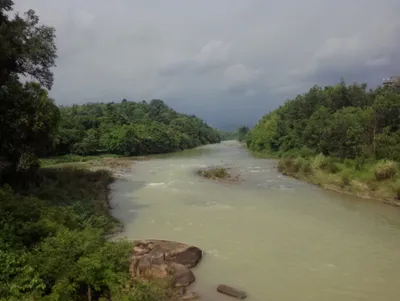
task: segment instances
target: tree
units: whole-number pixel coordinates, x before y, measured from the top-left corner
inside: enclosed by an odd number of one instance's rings
[[[31,76],[48,89],[50,89],[53,83],[53,75],[51,71],[51,67],[55,66],[56,53],[55,36],[55,32],[54,28],[43,25],[39,25],[39,18],[32,9],[25,13],[23,18],[17,14],[13,19],[9,19],[7,13],[12,8],[13,2],[9,0],[3,0],[0,9],[0,87],[3,86],[10,76],[15,75]]]
[[[56,51],[54,29],[43,25],[38,25],[39,19],[32,9],[25,13],[24,18],[17,15],[11,20],[7,14],[12,8],[13,2],[9,0],[3,0],[0,6],[0,122],[1,129],[0,138],[0,154],[12,162],[14,167],[19,170],[26,170],[38,165],[36,156],[43,155],[52,145],[52,141],[59,117],[59,112],[53,101],[48,96],[47,91],[40,87],[40,83],[50,90],[53,82],[53,75],[50,69],[55,65]],[[30,82],[23,84],[19,82],[19,76],[29,76],[35,78],[39,83]]]
[[[37,164],[37,156],[46,154],[52,146],[59,117],[59,111],[53,100],[48,97],[47,91],[41,88],[39,84],[35,83],[27,83],[23,85],[13,76],[6,84],[6,88],[0,90],[1,99],[0,108],[0,125],[1,129],[0,138],[0,150],[1,154],[11,161],[17,169],[25,170]]]
[[[238,133],[238,139],[240,142],[244,140],[245,138],[245,137],[249,131],[249,128],[246,126],[241,126],[240,128],[239,126]]]
[[[344,158],[371,157],[379,159],[385,159],[400,160],[400,151],[398,145],[400,145],[400,92],[395,89],[379,87],[373,90],[367,90],[367,84],[358,84],[346,85],[343,80],[338,85],[321,88],[317,86],[312,87],[307,93],[297,96],[293,99],[288,101],[278,109],[265,115],[247,135],[246,142],[249,148],[256,151],[277,152],[284,154],[290,152],[299,152],[303,149],[316,153]]]

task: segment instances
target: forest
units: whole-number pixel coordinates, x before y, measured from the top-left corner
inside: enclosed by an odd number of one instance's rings
[[[128,156],[142,155],[169,152],[220,141],[220,133],[196,117],[177,113],[160,100],[136,103],[124,100],[120,103],[101,103],[58,107],[48,94],[54,81],[52,70],[57,58],[54,28],[41,24],[35,12],[31,9],[22,15],[13,13],[13,0],[2,0],[0,6],[0,219],[0,300],[44,300],[53,301],[88,300],[117,300],[154,301],[163,299],[167,291],[154,283],[139,281],[132,282],[129,273],[129,263],[132,246],[129,242],[110,242],[105,237],[114,233],[121,225],[109,215],[108,186],[113,180],[112,174],[106,171],[94,171],[72,168],[40,168],[40,158],[72,154],[91,155],[106,153]]]
[[[197,117],[178,113],[169,107],[161,100],[152,100],[148,103],[144,101],[137,103],[123,99],[121,103],[92,103],[81,105],[66,106],[60,107],[60,117],[59,126],[54,138],[54,147],[49,154],[56,155],[74,154],[81,155],[91,155],[101,153],[109,153],[126,156],[132,156],[154,154],[171,152],[195,147],[200,145],[221,142],[220,133]]]
[[[349,190],[358,188],[372,191],[373,194],[394,195],[400,198],[400,183],[398,179],[398,163],[400,159],[400,83],[394,83],[390,86],[368,89],[366,84],[355,84],[348,85],[343,80],[337,85],[324,87],[314,86],[308,92],[287,101],[277,109],[263,116],[257,124],[244,138],[249,150],[269,156],[276,156],[282,158],[278,167],[285,172],[302,178],[306,178],[318,184],[332,184],[337,180],[338,185]],[[359,188],[360,183],[365,186]]]

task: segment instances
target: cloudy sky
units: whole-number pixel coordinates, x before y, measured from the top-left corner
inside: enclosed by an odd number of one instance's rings
[[[400,73],[400,0],[288,0],[275,1],[265,0],[100,0],[15,0],[15,10],[22,11],[32,8],[39,14],[42,23],[56,27],[59,58],[55,70],[55,84],[51,92],[58,104],[68,104],[92,101],[118,101],[124,98],[137,101],[159,98],[175,109],[196,115],[219,127],[235,127],[241,124],[253,125],[262,115],[282,104],[284,100],[306,91],[314,84],[335,84],[343,76],[346,82],[366,82],[375,87],[383,78]]]

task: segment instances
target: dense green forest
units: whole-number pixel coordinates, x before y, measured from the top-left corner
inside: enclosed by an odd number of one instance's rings
[[[60,124],[55,137],[55,146],[50,154],[57,155],[72,154],[85,155],[92,155],[98,153],[112,153],[127,156],[163,153],[192,148],[204,144],[220,142],[221,137],[218,131],[209,126],[199,118],[178,113],[169,107],[161,100],[151,100],[148,104],[145,100],[139,103],[124,100],[120,103],[93,103],[81,105],[75,105],[68,107],[60,107]]]
[[[325,169],[330,173],[341,175],[342,185],[351,183],[353,178],[367,183],[372,190],[377,188],[375,181],[390,180],[400,199],[400,186],[397,181],[397,163],[400,159],[400,86],[396,84],[390,86],[367,90],[367,84],[358,84],[346,85],[343,80],[338,85],[323,87],[315,86],[306,93],[288,101],[277,109],[265,115],[258,123],[246,136],[246,144],[253,152],[275,155],[286,158],[280,161],[280,169],[292,174],[305,174],[309,177],[315,176],[314,169]],[[316,161],[311,160],[316,155]],[[295,156],[301,158],[294,160]]]
[[[31,10],[22,15],[12,15],[13,0],[2,0],[0,4],[0,234],[0,300],[52,300],[57,301],[84,300],[122,300],[149,301],[162,300],[166,291],[155,284],[129,280],[129,263],[132,246],[128,243],[107,241],[105,235],[112,234],[119,225],[109,214],[108,186],[113,180],[112,175],[104,170],[95,172],[68,168],[40,169],[40,157],[67,154],[93,155],[105,152],[123,155],[140,155],[175,151],[221,140],[219,133],[196,117],[177,113],[159,100],[137,103],[124,100],[120,103],[76,105],[58,108],[48,94],[53,84],[53,75],[51,68],[55,66],[57,55],[54,29],[40,24],[38,16]],[[31,79],[26,82],[20,79]]]

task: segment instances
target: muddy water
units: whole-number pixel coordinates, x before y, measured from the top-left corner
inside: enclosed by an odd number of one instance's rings
[[[242,146],[235,142],[225,142],[175,154],[163,156],[153,160],[136,163],[132,168],[132,173],[114,183],[112,188],[113,214],[125,223],[125,231],[121,236],[131,239],[152,238],[174,240],[196,245],[205,251],[204,259],[195,271],[197,279],[195,289],[203,295],[205,300],[230,300],[215,292],[216,285],[222,283],[233,285],[248,292],[249,300],[260,301],[271,300],[322,301],[373,300],[398,301],[400,297],[400,210],[374,201],[362,200],[324,191],[311,185],[281,175],[275,170],[276,161],[252,158]],[[237,168],[241,173],[242,182],[236,185],[215,183],[201,178],[194,173],[197,169],[211,165],[221,165]]]

